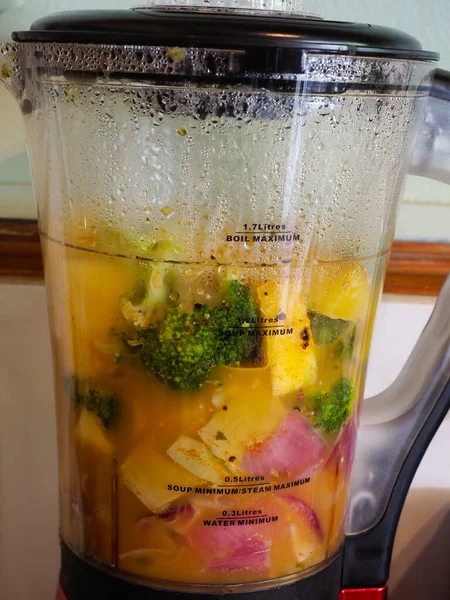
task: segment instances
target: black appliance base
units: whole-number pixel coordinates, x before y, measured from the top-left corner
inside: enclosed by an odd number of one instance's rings
[[[229,596],[236,600],[338,600],[340,591],[342,564],[342,552],[324,569],[306,578],[293,583],[266,590],[259,590],[255,592],[222,594],[179,592],[154,589],[125,580],[92,565],[79,557],[64,544],[61,544],[61,586],[68,600],[207,600],[217,600],[224,597]]]

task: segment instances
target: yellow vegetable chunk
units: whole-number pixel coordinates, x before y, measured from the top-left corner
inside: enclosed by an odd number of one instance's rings
[[[196,486],[204,485],[205,481],[191,474],[174,462],[166,455],[155,450],[151,441],[145,440],[130,454],[121,466],[121,471],[124,484],[136,495],[147,508],[154,512],[161,512],[166,505],[191,491]]]
[[[76,436],[79,442],[83,445],[88,445],[94,448],[106,456],[112,457],[113,453],[113,445],[108,439],[105,431],[98,417],[85,409],[82,409],[80,417],[76,429]]]
[[[72,314],[80,330],[84,331],[94,338],[108,334],[110,327],[121,323],[118,307],[121,296],[130,290],[130,275],[121,263],[113,258],[100,256],[94,259],[84,260],[78,257],[69,260],[67,264],[67,273],[70,283],[70,300],[72,307]]]
[[[82,507],[79,512],[74,515],[80,526],[86,551],[97,559],[106,562],[111,562],[111,531],[112,481],[114,474],[114,447],[110,440],[98,417],[83,407],[74,433],[77,443],[77,463],[81,473],[80,488],[74,493]]]
[[[353,321],[365,316],[368,307],[369,297],[369,285],[365,268],[360,263],[349,263],[340,265],[316,265],[311,274],[308,304],[309,309],[326,315],[334,319],[340,319]]]
[[[129,291],[132,285],[131,274],[122,262],[112,258],[84,253],[80,256],[73,255],[68,249],[66,268],[64,275],[64,300],[66,312],[66,332],[62,332],[64,345],[66,345],[70,363],[67,368],[84,378],[113,374],[116,368],[115,353],[119,348],[117,342],[109,334],[111,327],[123,332],[127,323],[119,311],[120,298]]]
[[[257,290],[262,315],[268,319],[283,315],[279,322],[282,322],[285,332],[292,328],[292,333],[273,335],[264,338],[272,375],[272,390],[275,395],[280,396],[299,391],[305,386],[313,384],[317,377],[317,366],[309,320],[306,313],[306,308],[300,301],[296,302],[292,295],[285,296],[286,287],[274,282],[268,282],[261,286]],[[277,329],[273,329],[272,333],[277,333]]]
[[[209,422],[199,430],[200,437],[214,455],[223,460],[228,468],[233,471],[240,471],[240,462],[247,449],[262,443],[272,435],[286,416],[287,409],[279,398],[263,392],[256,383],[254,387],[250,386],[253,380],[249,379],[249,387],[241,389],[241,395],[234,397],[226,406],[219,409]]]
[[[181,435],[167,451],[168,456],[175,462],[194,475],[202,479],[213,483],[220,484],[224,482],[224,478],[229,472],[225,469],[223,465],[210,451],[204,443],[184,435]]]

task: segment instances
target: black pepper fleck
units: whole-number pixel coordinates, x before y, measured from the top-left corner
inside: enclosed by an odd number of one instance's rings
[[[302,340],[305,341],[309,342],[310,336],[309,337],[309,332],[307,327],[305,327],[301,332],[301,334],[300,335]]]

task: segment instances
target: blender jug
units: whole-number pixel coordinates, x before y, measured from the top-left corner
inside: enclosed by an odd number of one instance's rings
[[[61,585],[69,600],[234,595],[238,598],[307,598],[335,600],[339,594],[350,479],[371,333],[393,233],[396,203],[412,156],[412,145],[433,84],[430,69],[438,56],[423,50],[415,38],[389,29],[260,11],[165,6],[145,9],[61,13],[41,20],[2,47],[2,76],[20,104],[26,123],[44,258],[53,348],[57,408],[62,556]],[[428,442],[447,405],[442,357],[448,337],[431,352],[428,366],[441,374],[427,398],[418,393],[407,406],[399,400],[394,428],[413,418],[377,465],[389,464],[390,475],[373,491],[375,445],[362,450],[350,512],[350,539],[347,553],[356,565],[363,555],[351,541],[381,522],[405,453],[420,432]],[[413,162],[426,175],[432,137],[427,136]],[[385,564],[372,583],[380,591],[387,578]],[[421,424],[431,411],[435,419],[426,436]],[[344,566],[344,581],[352,588],[354,571]],[[392,392],[377,407],[396,405]],[[418,457],[403,461],[409,474]]]

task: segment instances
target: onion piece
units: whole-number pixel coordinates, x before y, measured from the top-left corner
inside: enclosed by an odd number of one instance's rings
[[[213,570],[221,570],[232,571],[240,569],[268,572],[270,567],[270,551],[272,544],[272,540],[276,535],[279,524],[270,520],[256,525],[251,524],[237,524],[248,517],[244,517],[228,518],[223,520],[217,517],[214,525],[205,525],[204,520],[200,518],[189,531],[189,540],[192,550],[207,561],[207,568]],[[271,504],[257,503],[252,508],[264,515],[269,515],[275,507]]]
[[[354,418],[351,418],[345,425],[340,434],[336,440],[326,464],[327,466],[339,457],[342,462],[343,472],[346,476],[350,474],[353,462],[355,452],[357,435],[357,424]]]
[[[298,477],[312,472],[325,460],[328,449],[325,443],[312,426],[298,411],[293,410],[289,413],[275,433],[264,442],[248,448],[242,459],[241,465],[244,472],[257,476],[267,476],[272,475]]]
[[[271,544],[270,540],[264,539],[254,535],[254,536],[242,542],[233,549],[230,555],[210,561],[207,566],[209,569],[230,571],[241,570],[249,570],[261,572],[265,572],[269,570],[270,564],[270,552]]]
[[[317,516],[313,510],[304,502],[300,499],[290,494],[278,494],[277,496],[291,508],[291,515],[289,529],[293,552],[298,563],[305,563],[318,552],[321,548],[323,540],[323,533]]]
[[[276,495],[289,505],[295,515],[302,520],[302,525],[305,525],[309,527],[313,530],[314,534],[321,538],[323,537],[320,523],[315,512],[302,500],[290,494],[280,493]]]
[[[138,531],[145,532],[150,530],[155,521],[164,521],[170,524],[171,529],[178,533],[183,533],[189,526],[198,514],[198,512],[196,508],[190,504],[183,504],[176,506],[169,506],[164,512],[140,519],[135,526]]]

